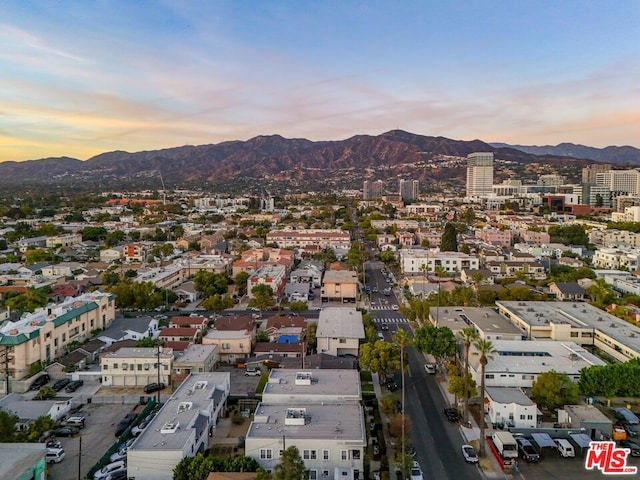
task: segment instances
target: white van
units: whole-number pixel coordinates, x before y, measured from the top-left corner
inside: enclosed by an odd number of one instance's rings
[[[64,449],[60,448],[47,448],[46,453],[46,462],[49,464],[56,463],[60,463],[64,459],[65,453]]]
[[[572,445],[568,440],[564,439],[553,439],[561,456],[566,458],[571,457],[571,458],[575,457],[575,451]]]

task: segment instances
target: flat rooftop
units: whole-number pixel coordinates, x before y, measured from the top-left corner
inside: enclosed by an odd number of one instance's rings
[[[361,397],[360,379],[358,371],[345,369],[327,370],[272,369],[267,383],[263,392],[263,398],[268,399],[269,403],[275,402],[273,396],[281,396],[289,400],[290,396],[301,397],[334,397],[338,399],[359,401]]]
[[[362,313],[354,308],[332,307],[327,307],[320,311],[317,327],[316,338],[365,338],[364,330],[364,326],[362,322]]]
[[[3,478],[10,479],[18,478],[25,473],[26,470],[32,467],[41,459],[45,457],[46,451],[46,447],[44,443],[0,443],[0,474]]]
[[[182,451],[187,442],[192,436],[191,429],[196,427],[196,422],[201,423],[198,418],[201,412],[213,413],[214,407],[214,397],[216,389],[229,393],[230,384],[230,373],[226,372],[192,373],[178,388],[165,403],[153,420],[142,432],[132,446],[132,450],[157,450]]]
[[[247,433],[247,439],[253,438],[275,438],[279,439],[283,436],[289,439],[335,439],[350,443],[344,445],[366,445],[366,434],[362,407],[358,404],[312,404],[300,406],[293,403],[291,405],[269,404],[260,403],[254,415],[254,419]],[[286,417],[293,418],[293,425],[286,425]]]
[[[523,331],[493,309],[488,307],[432,307],[430,310],[430,316],[435,319],[437,318],[439,326],[447,326],[453,331],[461,330],[468,325],[473,324],[486,335],[494,336],[499,334],[516,335],[526,335]]]
[[[592,330],[598,330],[633,351],[640,357],[640,328],[633,325],[585,302],[545,302],[533,301],[529,302],[507,301],[497,301],[496,305],[503,311],[509,312],[528,324],[535,327],[546,326],[551,322],[556,323],[566,323],[577,329]]]
[[[516,340],[492,340],[496,352],[486,366],[486,373],[501,372],[507,372],[511,374],[536,374],[553,370],[571,375],[578,375],[581,369],[594,365],[606,365],[603,361],[574,342],[564,342],[549,340],[520,341]],[[480,359],[472,345],[469,357],[470,363],[476,371],[479,369]]]
[[[174,360],[174,364],[177,362],[186,362],[190,363],[195,362],[201,362],[205,360],[217,350],[217,345],[211,345],[195,344],[189,346],[186,350],[181,353],[177,354]]]
[[[104,353],[101,358],[124,358],[157,359],[158,355],[158,349],[154,347],[124,347],[114,351]],[[162,348],[160,355],[160,357],[165,359],[169,358],[173,358],[173,349],[169,348]]]

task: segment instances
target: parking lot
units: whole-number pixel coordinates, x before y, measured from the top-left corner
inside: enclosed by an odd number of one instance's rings
[[[97,404],[93,403],[84,406],[76,415],[83,415],[86,419],[86,427],[80,431],[80,435],[75,437],[58,439],[65,451],[65,458],[61,463],[48,465],[49,480],[66,480],[78,478],[78,466],[80,457],[80,471],[84,477],[116,440],[114,434],[117,423],[136,406],[131,404]],[[80,439],[82,440],[82,455],[79,457]]]

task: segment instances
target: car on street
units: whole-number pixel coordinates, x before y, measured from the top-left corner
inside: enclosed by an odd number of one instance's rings
[[[65,378],[55,382],[52,387],[53,390],[57,392],[61,391],[64,388],[70,383],[70,379],[66,378]]]
[[[432,364],[429,363],[424,365],[425,371],[429,374],[435,374],[436,372],[436,366],[433,364]]]
[[[71,437],[76,435],[79,433],[79,429],[76,427],[66,426],[68,427],[63,427],[57,428],[52,430],[51,433],[54,437]]]
[[[377,332],[376,336],[378,340],[383,341],[385,340],[384,336],[381,332]]]
[[[126,463],[122,460],[118,460],[120,461],[113,462],[105,466],[99,470],[94,474],[94,480],[102,480],[115,472],[120,471],[126,471]]]
[[[381,325],[381,330],[386,331],[390,330],[389,329],[389,328],[388,324],[385,323]]]
[[[624,448],[629,448],[630,450],[630,455],[634,457],[639,457],[640,455],[640,446],[636,443],[630,440],[622,440],[618,442],[618,446]]]
[[[392,392],[397,390],[398,389],[398,385],[396,381],[395,376],[391,374],[390,374],[386,376],[385,380],[385,384],[388,390]]]
[[[247,376],[261,376],[261,370],[256,368],[251,367],[247,367],[245,370],[244,375]]]
[[[618,422],[617,425],[621,426],[625,431],[629,437],[635,437],[639,434],[638,433],[636,429],[635,426],[627,422]]]
[[[478,456],[474,448],[470,445],[466,444],[461,447],[463,457],[467,463],[478,463],[479,461]]]
[[[459,417],[457,409],[452,407],[448,407],[444,409],[444,411],[445,415],[450,422],[457,422],[459,419]]]
[[[65,392],[70,393],[74,392],[84,384],[84,380],[74,380],[76,381],[71,381],[67,386],[66,385]]]
[[[423,480],[423,474],[420,466],[418,462],[413,460],[412,465],[410,471],[410,480]]]
[[[394,304],[391,306],[392,310],[393,310],[397,311],[399,308],[400,307],[396,304]]]

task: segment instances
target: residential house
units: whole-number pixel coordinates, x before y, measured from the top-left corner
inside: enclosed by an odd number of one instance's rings
[[[288,302],[306,302],[309,300],[310,288],[310,283],[302,282],[290,282],[285,285],[284,290],[284,296]]]
[[[184,328],[195,328],[203,332],[207,330],[208,324],[208,319],[203,316],[196,315],[192,316],[174,316],[169,319],[169,328],[175,328],[179,327]]]
[[[262,322],[261,328],[269,337],[269,341],[274,342],[279,342],[281,337],[292,339],[296,342],[302,340],[307,325],[304,317],[293,316],[289,315],[274,315]]]
[[[324,273],[321,291],[321,298],[323,302],[334,301],[355,303],[357,296],[357,287],[358,281],[356,272],[349,270],[330,270]]]
[[[549,286],[550,291],[559,301],[577,301],[584,300],[585,294],[585,289],[576,282],[552,282]]]
[[[489,417],[491,424],[497,427],[522,428],[536,428],[538,425],[538,418],[542,416],[537,408],[537,404],[532,400],[519,388],[497,387],[487,387],[486,389],[485,413]]]
[[[119,260],[124,257],[123,250],[123,246],[116,246],[114,247],[108,248],[101,250],[99,255],[100,261],[108,264]]]
[[[158,321],[155,317],[144,316],[140,317],[127,318],[119,317],[113,320],[110,327],[98,334],[97,338],[108,345],[118,341],[127,340],[139,340],[145,338],[157,338],[159,333]]]
[[[298,342],[257,342],[254,347],[253,351],[254,355],[249,361],[253,361],[254,357],[258,360],[263,359],[268,359],[271,355],[276,355],[283,358],[296,359],[300,360],[298,368],[302,368],[302,361],[304,353],[304,343]]]
[[[199,337],[202,333],[199,329],[195,328],[181,327],[176,327],[174,328],[163,328],[158,335],[158,339],[164,342],[173,341],[181,341],[196,342]]]
[[[336,356],[348,354],[358,356],[359,350],[359,341],[365,338],[364,327],[362,321],[362,313],[354,308],[344,308],[328,307],[320,311],[316,334],[317,342],[317,351],[320,353],[325,353]]]
[[[292,283],[297,282],[303,282],[310,283],[312,288],[317,288],[321,286],[322,275],[324,270],[324,265],[320,262],[309,260],[303,260],[295,271],[292,271],[290,275],[290,280]]]
[[[195,345],[191,344],[186,350],[179,352],[174,351],[175,357],[173,362],[172,381],[175,384],[180,384],[190,373],[200,373],[213,372],[216,368],[219,359],[218,348],[216,345]]]
[[[127,452],[127,476],[139,480],[172,480],[174,467],[185,457],[191,457],[206,450],[219,418],[225,413],[230,389],[230,372],[210,372],[208,373],[191,373],[165,403]]]
[[[233,363],[241,359],[245,359],[250,355],[256,339],[256,327],[255,320],[249,316],[226,316],[216,318],[213,328],[209,330],[202,340],[202,345],[217,345],[221,362]]]
[[[120,387],[125,386],[140,387],[151,383],[160,381],[168,385],[173,365],[174,355],[173,350],[168,348],[150,348],[136,347],[132,348],[121,348],[116,351],[100,354],[100,368],[102,375],[102,385],[106,387],[115,386]],[[158,370],[158,357],[160,364],[160,370]]]
[[[174,288],[173,291],[176,295],[178,303],[192,303],[197,301],[200,296],[200,292],[196,291],[195,286],[193,281],[188,281],[183,283],[178,287]]]

